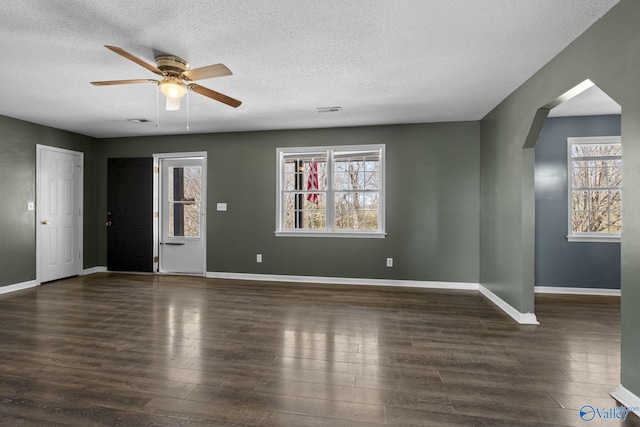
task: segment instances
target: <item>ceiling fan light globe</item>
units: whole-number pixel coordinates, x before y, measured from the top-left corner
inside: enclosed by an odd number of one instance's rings
[[[185,85],[180,82],[173,80],[167,80],[169,81],[164,81],[160,83],[160,88],[164,95],[170,98],[178,99],[185,95],[187,89],[186,89]]]
[[[180,98],[174,98],[166,97],[166,103],[165,107],[166,111],[179,111],[180,109],[180,105],[181,103]]]

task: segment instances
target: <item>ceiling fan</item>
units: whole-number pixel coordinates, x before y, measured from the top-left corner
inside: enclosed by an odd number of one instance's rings
[[[146,83],[156,83],[166,97],[166,110],[180,110],[180,98],[189,90],[236,108],[241,105],[241,101],[235,99],[205,87],[190,82],[205,79],[232,75],[231,71],[223,64],[217,64],[191,69],[187,61],[177,56],[171,55],[159,55],[155,57],[156,67],[118,47],[105,45],[106,48],[130,60],[156,74],[162,76],[162,80],[148,79],[140,79],[101,81],[90,82],[92,85],[101,86]]]

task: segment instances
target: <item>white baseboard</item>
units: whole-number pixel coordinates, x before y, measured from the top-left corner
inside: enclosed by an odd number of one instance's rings
[[[560,287],[542,286],[535,286],[535,293],[556,294],[588,295],[607,296],[621,296],[621,290],[617,289],[593,288]]]
[[[0,286],[0,294],[10,293],[39,286],[38,280],[33,280],[25,282],[4,286]],[[107,271],[106,267],[93,267],[88,269],[84,269],[79,275],[86,275],[101,272],[105,272]]]
[[[479,292],[501,309],[507,314],[520,324],[540,325],[534,313],[522,313],[518,311],[512,306],[499,297],[494,293],[482,285],[479,285]]]
[[[342,278],[334,277],[312,276],[275,275],[240,273],[214,272],[207,272],[206,277],[212,278],[246,280],[306,283],[338,284],[380,286],[401,287],[412,287],[430,289],[465,290],[472,290],[479,291],[492,302],[520,324],[527,324],[538,325],[535,314],[531,313],[521,313],[516,310],[510,305],[482,285],[475,283],[400,280],[386,279]]]
[[[107,267],[101,266],[97,266],[92,268],[84,269],[81,274],[82,275],[87,275],[97,273],[107,272]]]
[[[38,286],[38,284],[36,280],[32,280],[30,281],[25,282],[4,286],[0,287],[0,294],[3,294],[17,291],[27,289]]]
[[[640,397],[636,395],[627,389],[621,384],[616,387],[616,389],[610,393],[611,396],[625,407],[630,409],[633,413],[640,417]]]
[[[521,313],[485,287],[477,283],[455,282],[423,281],[383,279],[348,278],[313,276],[274,275],[242,273],[206,272],[206,278],[213,278],[243,280],[270,281],[305,283],[338,284],[379,286],[400,287],[409,287],[431,289],[462,290],[473,290],[478,291],[520,324],[528,324],[539,325],[534,313]],[[27,282],[0,287],[0,294],[21,290],[37,286],[36,280]],[[83,270],[82,275],[87,275],[96,273],[107,272],[107,267],[98,266]]]
[[[435,289],[466,290],[478,290],[479,284],[475,283],[457,282],[417,281],[407,280],[379,279],[353,278],[346,278],[314,276],[274,275],[242,273],[212,272],[207,272],[206,277],[211,278],[264,281],[276,281],[285,282],[308,283],[333,284],[362,285],[401,287],[409,287]]]

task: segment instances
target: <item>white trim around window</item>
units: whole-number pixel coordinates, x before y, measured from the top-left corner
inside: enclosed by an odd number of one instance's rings
[[[363,145],[308,147],[289,147],[276,149],[277,172],[276,187],[276,226],[275,235],[281,237],[336,237],[359,238],[382,238],[386,237],[385,228],[385,144]]]
[[[614,219],[618,222],[617,229],[620,229],[620,206],[622,194],[621,185],[621,136],[600,136],[596,137],[567,137],[568,216],[568,230],[567,241],[575,242],[620,243],[621,232],[613,229]],[[609,231],[591,231],[594,212],[607,215],[603,222],[609,225]],[[593,207],[599,196],[601,201],[606,199],[608,203],[606,209],[601,206]],[[580,218],[580,214],[587,215],[587,225]],[[574,215],[578,215],[578,225],[574,224]],[[612,209],[615,194],[617,209]],[[589,229],[589,231],[578,231],[580,227]],[[575,208],[574,201],[578,206],[582,204],[582,208]],[[605,149],[597,147],[612,146]],[[583,146],[577,147],[574,151],[574,146]]]

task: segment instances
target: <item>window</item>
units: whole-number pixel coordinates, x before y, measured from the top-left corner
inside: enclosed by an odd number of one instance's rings
[[[622,159],[621,154],[621,140],[619,136],[606,137],[568,138],[569,180],[568,186],[569,190],[569,241],[619,241],[622,227],[621,204],[622,193],[621,188],[622,177],[621,172]]]
[[[200,238],[200,210],[201,196],[200,198],[202,170],[200,166],[175,167],[168,167],[168,195],[169,237],[183,237]]]
[[[288,148],[277,148],[278,175],[277,180],[277,213],[276,236],[330,236],[353,237],[384,237],[384,145]]]

